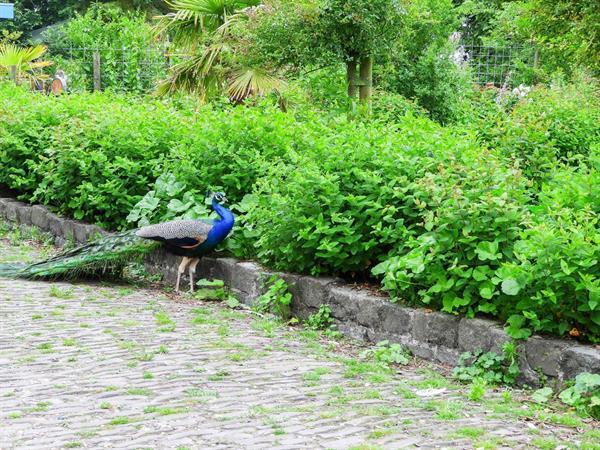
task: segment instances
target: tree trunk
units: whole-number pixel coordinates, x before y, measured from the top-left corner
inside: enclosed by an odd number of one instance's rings
[[[347,75],[348,95],[351,99],[355,99],[357,92],[356,76],[357,68],[357,63],[356,59],[351,59],[347,61]]]
[[[360,59],[360,84],[359,99],[361,104],[366,105],[367,112],[370,113],[371,109],[372,80],[373,59],[372,56],[367,56]]]

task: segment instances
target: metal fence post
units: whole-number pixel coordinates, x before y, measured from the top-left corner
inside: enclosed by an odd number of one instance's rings
[[[12,83],[18,84],[17,75],[17,69],[16,65],[11,65],[10,68],[10,79],[14,82]]]
[[[97,50],[93,52],[93,79],[94,91],[98,91],[101,90],[101,71],[100,54]]]

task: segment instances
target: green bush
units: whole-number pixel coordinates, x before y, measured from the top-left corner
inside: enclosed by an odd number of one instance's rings
[[[600,374],[586,373],[580,373],[575,379],[574,384],[563,391],[559,394],[559,398],[566,404],[575,408],[577,412],[584,416],[590,416],[596,419],[600,419]]]
[[[452,58],[454,47],[445,43],[441,45],[430,45],[418,54],[413,56],[412,62],[408,56],[402,53],[398,60],[392,60],[393,69],[388,69],[388,73],[382,75],[387,81],[390,89],[416,101],[416,103],[428,111],[431,117],[441,123],[449,123],[461,121],[467,113],[470,104],[468,100],[472,92],[472,82],[468,68],[461,68],[456,65]]]
[[[490,147],[499,150],[507,156],[518,160],[527,175],[537,182],[545,181],[558,162],[576,165],[589,157],[592,146],[600,142],[600,92],[596,83],[581,77],[573,83],[556,82],[552,87],[537,86],[526,97],[519,100],[509,93],[499,93],[501,104],[508,102],[509,106],[507,110],[492,104],[493,100],[490,96],[482,103],[489,105],[481,113],[481,117],[473,123],[476,127],[479,139]]]
[[[58,211],[80,219],[86,219],[110,228],[123,226],[128,212],[149,189],[160,172],[158,156],[169,152],[178,142],[184,128],[185,119],[157,101],[135,102],[130,98],[99,94],[82,94],[57,98],[29,93],[4,84],[0,88],[0,111],[3,118],[0,122],[0,158],[3,168],[0,174],[0,183],[24,193],[23,198],[56,206]]]
[[[428,171],[436,171],[444,161],[462,153],[474,153],[474,143],[456,136],[429,120],[407,116],[397,125],[388,127],[337,120],[335,124],[335,132],[317,129],[319,135],[304,133],[302,139],[311,143],[310,152],[294,152],[289,154],[291,164],[283,163],[273,166],[268,176],[259,180],[254,195],[246,200],[248,231],[255,240],[256,253],[260,260],[279,269],[313,273],[365,274],[390,251],[401,252],[408,238],[418,231],[422,217],[419,205],[415,203],[411,188],[413,180],[422,178]]]

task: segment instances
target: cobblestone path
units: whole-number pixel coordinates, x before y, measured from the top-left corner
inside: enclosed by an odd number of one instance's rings
[[[480,401],[469,401],[470,387],[457,386],[438,371],[421,362],[389,370],[359,358],[359,349],[346,341],[328,341],[315,332],[284,326],[274,321],[212,303],[182,298],[175,300],[156,290],[137,289],[127,285],[75,284],[0,279],[0,448],[54,448],[255,449],[305,449],[446,448],[556,448],[560,445],[592,449],[600,435],[589,422],[521,401],[522,393],[488,390]],[[8,243],[0,234],[0,262],[35,257],[35,252]]]

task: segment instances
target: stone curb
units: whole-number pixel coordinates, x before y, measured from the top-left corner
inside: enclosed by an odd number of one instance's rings
[[[424,359],[455,366],[461,352],[481,350],[500,353],[503,344],[511,340],[497,322],[480,318],[471,319],[394,304],[387,299],[367,291],[354,289],[339,279],[314,277],[283,273],[278,273],[289,285],[294,298],[293,310],[301,319],[317,311],[322,304],[329,305],[339,331],[348,336],[365,341],[387,340],[399,343],[411,350],[413,354]],[[545,379],[559,385],[583,372],[600,373],[600,348],[590,345],[583,345],[571,341],[534,336],[518,345],[519,363],[521,370],[519,385],[538,386]],[[96,226],[62,218],[40,205],[31,206],[10,198],[0,198],[0,218],[19,224],[35,226],[54,235],[59,245],[69,239],[81,244],[95,236],[108,233]],[[220,278],[245,304],[250,304],[264,291],[263,284],[274,273],[264,269],[256,263],[228,258],[204,257],[197,269],[197,278]],[[147,257],[146,265],[149,272],[161,274],[166,282],[175,282],[179,258],[160,249]]]

